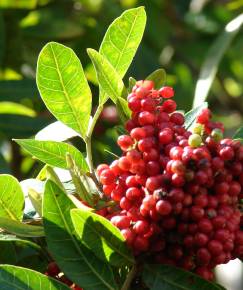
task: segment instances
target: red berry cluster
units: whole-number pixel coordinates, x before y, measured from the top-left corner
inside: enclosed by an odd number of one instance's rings
[[[69,289],[78,290],[82,290],[84,289],[76,285],[65,276],[61,271],[58,266],[55,262],[52,262],[48,264],[47,270],[45,274],[69,286],[71,288]]]
[[[129,134],[118,137],[118,144],[123,152],[122,157],[112,162],[110,166],[103,164],[98,166],[97,173],[103,186],[103,191],[106,196],[117,203],[117,207],[109,208],[102,213],[116,226],[120,229],[128,244],[132,248],[135,255],[145,256],[154,262],[175,265],[194,272],[209,280],[213,279],[212,269],[219,264],[226,263],[230,260],[243,255],[243,233],[240,229],[241,213],[239,209],[240,200],[243,196],[243,147],[240,142],[229,139],[223,139],[223,128],[222,124],[211,121],[211,112],[207,109],[202,110],[197,119],[197,123],[191,132],[184,128],[184,115],[176,111],[176,102],[170,98],[174,96],[174,90],[170,87],[164,87],[155,91],[153,82],[145,80],[137,82],[128,98],[128,105],[132,112],[132,118],[124,125]]]

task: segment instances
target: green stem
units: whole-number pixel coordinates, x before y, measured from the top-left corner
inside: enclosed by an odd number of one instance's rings
[[[128,274],[126,279],[121,289],[122,290],[129,290],[132,282],[137,272],[137,267],[138,266],[134,265]]]
[[[81,199],[86,202],[90,205],[93,206],[93,202],[91,198],[91,197],[87,191],[75,169],[75,165],[70,155],[68,153],[66,156],[67,163],[69,170],[71,176],[76,190]]]
[[[92,153],[91,142],[92,138],[92,134],[98,119],[103,109],[103,105],[99,105],[93,117],[88,131],[85,140],[86,145],[87,159],[90,171],[93,179],[96,185],[99,184],[99,183],[96,176],[94,167],[93,162]]]
[[[103,105],[99,105],[92,119],[92,121],[89,128],[87,135],[88,138],[91,138],[92,134],[98,119],[100,115],[103,110]]]

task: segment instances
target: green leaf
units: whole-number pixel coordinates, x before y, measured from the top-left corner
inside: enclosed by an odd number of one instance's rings
[[[1,0],[0,3],[0,7],[2,8],[6,8],[23,9],[32,9],[36,7],[37,1],[38,0],[17,0],[19,1],[13,0]]]
[[[131,111],[128,106],[128,102],[124,99],[119,97],[117,100],[116,107],[117,105],[118,114],[122,122],[123,123],[124,123],[129,119],[131,118]]]
[[[70,279],[87,290],[94,290],[94,284],[96,289],[103,290],[112,289],[110,290],[117,289],[111,269],[109,265],[95,258],[92,252],[89,250],[79,242],[77,240],[73,234],[74,230],[70,214],[70,210],[76,208],[72,202],[68,197],[56,184],[49,180],[46,184],[44,195],[43,207],[44,225],[48,247],[53,257],[60,267]]]
[[[76,233],[81,243],[82,243],[91,250],[92,250],[95,255],[102,260],[114,266],[118,266],[119,267],[132,265],[134,262],[134,260],[119,229],[114,226],[106,219],[92,212],[80,209],[72,209],[71,212],[71,216]]]
[[[22,259],[38,254],[41,249],[40,246],[35,243],[32,242],[27,240],[23,240],[11,235],[0,235],[0,245],[1,249],[0,254],[0,263],[9,264],[18,264]]]
[[[232,138],[233,139],[243,139],[243,126],[239,128],[235,133]]]
[[[27,138],[35,134],[41,129],[49,123],[49,121],[47,118],[39,117],[34,117],[36,118],[26,116],[18,115],[7,115],[4,114],[0,115],[0,130],[1,134],[3,134],[5,138],[11,139],[14,138]]]
[[[35,190],[30,188],[28,191],[28,195],[32,204],[34,207],[36,211],[39,215],[41,218],[42,214],[42,195],[38,192]]]
[[[0,228],[4,229],[7,232],[13,234],[17,236],[24,237],[43,237],[44,235],[43,227],[41,226],[36,226],[27,224],[17,221],[5,218],[0,218]]]
[[[66,161],[66,154],[69,153],[72,157],[76,164],[82,171],[87,172],[88,170],[88,166],[81,152],[73,146],[66,143],[51,141],[41,141],[30,139],[18,139],[20,140],[15,140],[18,144],[31,154],[36,158],[47,164],[51,166],[68,169]]]
[[[81,64],[73,50],[55,42],[49,42],[42,50],[38,58],[37,71],[37,85],[43,100],[50,112],[59,120],[82,135],[83,139],[85,137],[89,122],[91,110],[92,95]]]
[[[168,265],[151,265],[147,264],[144,268],[143,275],[142,273],[143,280],[150,290],[159,290],[163,289],[170,290],[196,290],[200,289],[201,290],[205,289],[216,290],[221,290],[225,288],[220,287],[216,284],[209,282],[198,276],[190,272],[185,271],[181,269]]]
[[[131,92],[133,87],[135,86],[137,81],[135,81],[137,80],[132,77],[129,77],[129,90],[128,88],[129,92]]]
[[[9,218],[13,220],[22,220],[23,215],[24,201],[24,195],[22,191],[21,187],[17,179],[14,177],[10,175],[9,175],[4,174],[0,175],[0,217]]]
[[[56,122],[50,124],[37,133],[35,137],[36,140],[44,141],[48,140],[49,141],[59,141],[57,142],[65,141],[72,138],[80,135],[72,129],[65,125],[61,122],[60,121],[56,121]]]
[[[188,130],[193,124],[197,116],[201,110],[208,107],[208,103],[206,102],[203,103],[199,106],[191,110],[185,114],[185,120],[184,127]]]
[[[156,70],[147,77],[146,80],[150,80],[154,82],[155,86],[155,89],[159,89],[160,88],[165,84],[166,78],[166,73],[164,69],[158,69]]]
[[[124,12],[121,16],[114,20],[112,24],[109,27],[105,35],[100,48],[100,54],[106,58],[114,68],[120,77],[124,76],[131,63],[139,45],[141,41],[144,31],[146,23],[146,14],[143,6],[137,8],[131,9]]]
[[[0,114],[10,114],[23,115],[31,117],[35,117],[36,116],[36,112],[33,110],[23,105],[17,103],[11,102],[0,102]]]
[[[46,289],[51,290],[71,290],[68,286],[56,280],[38,272],[25,268],[15,266],[5,265],[0,265],[0,289],[9,290],[17,289],[22,290],[42,290]]]
[[[207,54],[201,68],[199,77],[196,86],[193,104],[193,107],[196,107],[202,104],[206,99],[217,72],[219,64],[224,54],[227,50],[234,38],[240,30],[243,23],[243,14],[241,14],[235,18],[227,24],[224,30],[218,37],[212,45]]]
[[[115,104],[117,99],[117,98],[126,95],[126,90],[123,82],[121,78],[111,64],[107,61],[105,57],[104,57],[94,49],[88,49],[87,51],[90,58],[95,68],[100,87],[101,87],[105,94],[101,94],[100,104],[103,105],[107,100],[110,97]]]

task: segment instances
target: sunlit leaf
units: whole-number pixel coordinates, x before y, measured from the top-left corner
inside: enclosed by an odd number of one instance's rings
[[[114,226],[106,219],[92,212],[80,209],[73,209],[71,212],[72,221],[77,235],[82,243],[90,249],[99,258],[112,265],[117,266],[128,266],[134,263],[134,260],[131,253],[128,248],[126,243],[119,229]]]
[[[132,8],[134,9],[127,10],[110,25],[105,35],[100,48],[100,54],[104,56],[116,70],[119,76],[123,77],[130,65],[141,41],[144,31],[146,23],[146,15],[144,7]]]
[[[56,118],[80,134],[85,137],[90,117],[91,107],[91,100],[92,98],[90,89],[84,74],[82,66],[76,54],[69,48],[54,42],[49,42],[42,50],[38,58],[37,73],[37,84],[42,98],[47,107]]]
[[[88,53],[95,68],[98,80],[101,87],[105,94],[101,95],[100,104],[104,104],[107,100],[109,96],[115,104],[117,99],[117,98],[126,95],[126,90],[123,82],[121,78],[113,67],[101,54],[96,51],[92,49],[87,49]]]
[[[21,220],[23,216],[24,200],[24,195],[22,191],[21,187],[18,181],[15,177],[6,174],[2,174],[1,176],[0,174],[0,217],[8,218],[14,220]]]
[[[4,229],[7,232],[13,234],[17,236],[24,237],[43,237],[44,235],[44,231],[42,226],[31,225],[17,221],[5,218],[0,218],[0,228]]]
[[[118,75],[122,78],[125,74],[131,63],[141,41],[144,31],[146,23],[146,13],[143,6],[125,11],[121,16],[114,20],[108,29],[101,44],[100,51],[99,49],[100,54],[104,56],[114,68]],[[100,97],[100,103],[103,104],[109,97],[113,98],[108,93],[108,96],[104,95],[108,92],[105,92],[101,86]]]
[[[74,230],[70,214],[70,210],[75,208],[75,206],[65,193],[54,183],[52,181],[48,181],[45,188],[43,206],[44,225],[48,247],[55,260],[68,277],[86,290],[94,290],[94,284],[96,289],[103,290],[111,289],[109,290],[117,289],[111,269],[109,265],[95,258],[93,253],[84,246],[73,236]]]
[[[69,153],[72,157],[76,164],[82,171],[87,172],[88,170],[88,166],[81,152],[73,146],[69,144],[61,142],[49,141],[41,141],[30,139],[18,139],[20,140],[15,140],[18,144],[35,157],[45,163],[52,166],[61,168],[68,169],[66,158],[66,154]]]
[[[217,72],[219,64],[224,54],[235,37],[240,30],[243,23],[243,14],[241,14],[235,18],[227,24],[224,30],[215,41],[209,50],[203,63],[201,68],[199,77],[196,86],[193,104],[193,107],[196,107],[203,103],[206,99]]]

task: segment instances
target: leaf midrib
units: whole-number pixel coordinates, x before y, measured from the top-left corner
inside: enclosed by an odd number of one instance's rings
[[[26,143],[26,141],[22,141],[24,142],[20,142],[18,143],[22,144],[20,143],[25,144],[23,143],[28,144],[26,145],[32,148],[37,149],[42,152],[46,153],[64,161],[66,161],[66,159],[60,155],[57,154],[49,151],[43,148],[44,147],[40,148],[42,147],[37,147],[33,145]],[[67,149],[67,152],[71,154],[72,153],[68,151],[69,148],[67,146],[66,150]],[[29,149],[24,148],[28,151],[32,154],[33,153],[28,150]],[[59,148],[61,148],[58,145],[56,146]],[[29,141],[28,139],[27,142]]]
[[[2,199],[0,199],[0,203],[2,206],[2,207],[6,212],[12,221],[13,220],[18,221],[17,215],[16,217],[14,214],[13,212],[12,214],[12,211],[8,209],[8,208],[5,203]]]
[[[110,243],[109,240],[105,239],[105,237],[103,236],[100,237],[104,240],[105,240],[105,241],[110,247],[112,249],[116,252],[118,253],[127,260],[133,264],[134,262],[133,260],[128,257],[130,256],[127,256],[121,252],[120,253],[120,249],[116,247],[112,246],[114,245]],[[98,235],[100,235],[100,233],[96,231],[96,230],[95,226],[93,229],[87,222],[86,225]],[[81,219],[81,220],[85,222],[85,221],[82,217],[77,214],[76,215],[77,217]]]
[[[58,63],[55,55],[54,52],[52,45],[52,42],[50,45],[52,54],[55,62],[56,68],[61,84],[64,94],[68,102],[68,104],[75,118],[79,128],[80,133],[82,136],[83,130],[83,129],[79,120],[78,116],[76,112],[73,108],[72,103],[67,92],[63,81],[62,76],[60,72]],[[71,56],[72,58],[72,53]]]
[[[96,275],[99,279],[99,280],[103,282],[103,284],[107,286],[109,289],[114,290],[116,290],[113,288],[108,284],[102,278],[95,270],[90,264],[87,260],[83,254],[83,253],[80,248],[73,236],[70,230],[69,226],[66,222],[66,219],[65,219],[58,202],[55,194],[52,187],[50,186],[51,191],[58,209],[61,217],[63,221],[65,227],[67,231],[71,237],[71,239],[73,242],[80,255],[82,256],[86,263],[90,268]]]
[[[127,43],[130,38],[131,34],[133,30],[138,17],[139,13],[137,12],[133,23],[130,30],[127,38],[126,39],[125,44],[123,48],[121,53],[119,55],[117,62],[114,67],[116,70],[118,66],[119,68],[119,65],[121,58],[123,55],[127,45]],[[123,77],[124,73],[120,74],[121,73],[117,73],[122,77]]]

